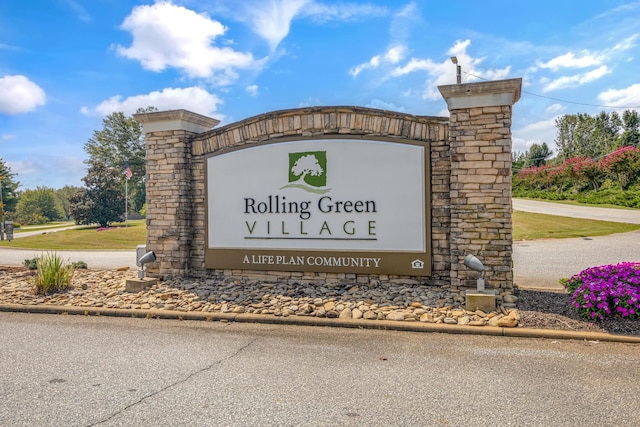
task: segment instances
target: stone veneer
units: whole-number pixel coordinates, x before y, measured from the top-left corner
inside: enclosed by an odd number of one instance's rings
[[[425,283],[457,291],[466,286],[475,287],[475,277],[461,264],[465,254],[474,253],[487,267],[488,287],[508,289],[512,287],[511,182],[511,106],[519,99],[521,79],[439,87],[451,111],[451,118],[421,116],[357,107],[315,107],[272,112],[250,118],[210,131],[219,121],[183,110],[135,114],[135,118],[143,124],[147,138],[147,250],[156,251],[157,261],[147,267],[150,275],[189,276],[213,276],[219,279],[241,277],[259,281],[319,283],[361,283],[393,281],[411,283]],[[377,276],[331,273],[274,272],[239,270],[205,270],[205,169],[207,156],[219,151],[287,140],[323,136],[386,138],[429,142],[431,161],[431,189],[432,275],[427,278]]]
[[[512,245],[512,156],[511,128],[512,106],[520,97],[522,79],[507,80],[460,85],[440,86],[439,90],[447,102],[450,111],[451,183],[451,284],[453,289],[461,285],[475,287],[475,280],[468,280],[469,271],[463,264],[464,257],[470,253],[479,257],[488,271],[488,279],[493,287],[508,289],[513,288]]]

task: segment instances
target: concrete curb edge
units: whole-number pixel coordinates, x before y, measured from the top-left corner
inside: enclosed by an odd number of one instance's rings
[[[171,319],[202,321],[220,321],[252,323],[352,328],[390,330],[410,332],[422,332],[514,337],[598,341],[640,344],[640,337],[610,334],[606,333],[542,329],[493,327],[489,326],[468,326],[399,321],[327,318],[296,316],[279,316],[241,313],[201,312],[186,312],[165,310],[115,309],[92,307],[5,304],[0,306],[0,312],[14,312],[48,314],[61,314],[95,316]]]

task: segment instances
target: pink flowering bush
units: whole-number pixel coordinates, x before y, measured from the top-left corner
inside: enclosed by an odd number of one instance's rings
[[[568,291],[572,294],[571,301],[581,315],[593,320],[602,320],[606,317],[620,316],[624,318],[640,318],[640,263],[627,262],[614,265],[607,265],[589,268],[582,271],[563,282]]]

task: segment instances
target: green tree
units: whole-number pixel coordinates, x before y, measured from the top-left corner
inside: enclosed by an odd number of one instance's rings
[[[555,142],[559,151],[558,155],[563,161],[574,156],[577,150],[575,142],[575,135],[577,131],[577,117],[573,115],[565,115],[555,119],[557,134]]]
[[[640,146],[640,118],[638,112],[634,110],[625,110],[623,114],[622,118],[624,129],[620,137],[620,146]]]
[[[562,116],[556,119],[557,136],[555,141],[559,151],[558,156],[562,161],[581,156],[592,158],[600,158],[624,146],[636,145],[640,144],[640,118],[638,112],[633,110],[625,110],[621,117],[615,112],[610,113],[602,112],[595,116],[582,113]]]
[[[594,128],[592,136],[599,151],[598,155],[601,156],[613,151],[619,147],[619,136],[621,129],[622,122],[620,116],[615,112],[610,113],[604,112],[600,112],[595,118]]]
[[[0,188],[2,192],[2,198],[3,208],[5,212],[13,212],[19,199],[17,189],[20,183],[14,180],[16,174],[12,173],[10,167],[6,164],[2,158],[0,158]]]
[[[82,179],[86,186],[70,198],[71,206],[70,212],[76,223],[85,225],[98,224],[102,227],[107,227],[110,223],[123,220],[125,208],[125,198],[121,188],[121,171],[107,167],[104,163],[93,162],[90,165],[87,175]]]
[[[55,220],[61,219],[64,215],[63,211],[58,202],[53,189],[46,187],[38,187],[34,190],[27,190],[22,193],[16,207],[16,219],[20,222],[26,224],[40,224]]]
[[[124,173],[127,163],[132,173],[128,183],[130,211],[139,211],[146,200],[146,191],[144,179],[146,173],[145,160],[145,135],[141,124],[132,117],[128,116],[121,112],[114,112],[103,119],[103,129],[95,131],[85,145],[85,150],[89,157],[87,161],[90,168],[93,164],[102,164],[109,168],[119,171],[122,190],[124,195],[125,181]],[[147,107],[146,109],[140,108],[135,112],[140,113],[158,111],[153,107]]]
[[[512,169],[514,173],[514,176],[526,167],[525,164],[528,151],[524,153],[520,152],[513,152],[512,155]]]
[[[64,213],[64,218],[68,220],[71,216],[71,204],[70,200],[72,196],[82,190],[82,187],[79,187],[67,185],[62,188],[55,190],[55,194],[56,198]]]
[[[544,141],[542,144],[538,144],[534,143],[527,152],[525,156],[525,167],[534,166],[538,167],[546,164],[546,159],[550,157],[553,153]]]

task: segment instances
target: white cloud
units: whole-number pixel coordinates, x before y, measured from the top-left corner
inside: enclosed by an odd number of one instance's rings
[[[537,65],[541,68],[546,69],[550,69],[553,71],[557,71],[562,68],[584,68],[601,65],[604,58],[598,54],[593,54],[588,51],[584,51],[577,57],[573,52],[569,52],[563,55],[554,58],[546,62],[538,62]]]
[[[271,0],[258,3],[260,4],[253,3],[248,6],[246,11],[252,24],[253,31],[266,40],[269,44],[271,50],[274,50],[282,40],[288,35],[292,20],[309,1],[307,0],[283,0],[279,1]]]
[[[365,16],[384,16],[388,14],[387,8],[377,6],[370,4],[345,3],[333,4],[325,4],[313,1],[305,1],[305,7],[300,10],[300,15],[310,18],[317,22],[338,21],[352,21]]]
[[[411,60],[407,63],[402,66],[397,67],[391,71],[391,76],[396,77],[402,76],[408,74],[418,71],[423,71],[434,72],[438,69],[441,64],[436,63],[430,59],[423,59],[411,58]]]
[[[32,189],[42,185],[54,188],[60,188],[67,184],[76,185],[81,185],[81,179],[86,173],[86,165],[83,158],[71,156],[61,156],[54,153],[50,153],[43,157],[32,156],[27,160],[8,162],[10,168],[18,177],[21,184],[19,190]],[[49,177],[43,182],[42,177]]]
[[[395,65],[406,57],[407,49],[405,45],[397,45],[389,48],[387,51],[380,55],[375,55],[367,62],[356,65],[349,70],[349,74],[354,77],[358,76],[363,71],[369,69],[376,69],[386,65]]]
[[[406,40],[409,38],[409,30],[413,22],[416,21],[418,13],[416,4],[412,2],[404,6],[394,15],[390,25],[391,40],[390,47],[384,52],[374,56],[368,61],[354,66],[349,70],[349,74],[354,77],[358,76],[362,71],[392,66],[398,64],[406,58],[408,51]]]
[[[245,89],[247,93],[248,94],[253,97],[257,96],[258,92],[258,86],[254,84],[253,85],[247,86]]]
[[[238,78],[236,69],[260,68],[262,61],[256,61],[251,53],[238,52],[228,47],[213,46],[212,42],[226,32],[226,28],[219,22],[211,19],[207,16],[164,1],[150,5],[136,6],[131,13],[124,21],[121,28],[132,33],[133,41],[130,47],[116,46],[117,53],[130,59],[139,60],[144,69],[159,72],[169,67],[174,67],[194,78],[209,78],[214,84],[223,85],[229,84]]]
[[[397,45],[389,48],[387,51],[380,55],[375,55],[368,61],[357,65],[349,70],[349,74],[355,77],[365,70],[369,70],[379,68],[388,65],[395,65],[406,57],[407,51],[407,47],[403,45]]]
[[[549,70],[553,73],[567,69],[590,69],[589,71],[567,76],[554,77],[544,76],[539,79],[539,83],[543,86],[542,92],[548,92],[561,89],[580,86],[599,79],[608,74],[612,73],[616,58],[620,58],[622,54],[636,46],[637,33],[624,39],[617,41],[613,47],[607,48],[597,51],[593,51],[583,50],[576,54],[571,51],[545,62],[539,61],[536,62],[536,67],[532,67],[528,71],[534,73],[540,70]]]
[[[426,86],[422,95],[423,99],[429,99],[433,100],[440,99],[441,96],[436,86],[451,84],[456,83],[456,67],[451,61],[450,57],[456,56],[459,65],[461,66],[463,82],[473,81],[480,77],[487,80],[498,79],[503,79],[509,75],[511,67],[508,66],[502,69],[483,69],[479,68],[480,64],[484,61],[484,58],[475,58],[466,52],[472,42],[468,39],[463,41],[456,41],[452,47],[446,52],[447,58],[438,63],[430,58],[412,58],[405,64],[394,68],[389,74],[390,77],[399,77],[416,72],[423,72],[427,75]]]
[[[364,106],[370,108],[393,111],[400,112],[404,112],[407,110],[403,107],[400,107],[393,103],[380,100],[381,99],[374,99]]]
[[[361,72],[367,69],[374,69],[380,66],[381,55],[375,55],[367,62],[359,64],[353,67],[349,70],[349,74],[354,77],[358,76]]]
[[[564,111],[566,107],[564,105],[556,103],[553,104],[546,108],[545,112],[552,114],[557,113],[561,111]]]
[[[246,21],[251,29],[266,41],[273,52],[281,42],[289,33],[293,19],[307,18],[315,22],[322,23],[330,21],[351,21],[367,16],[382,16],[387,14],[388,9],[368,4],[345,3],[337,4],[326,4],[310,0],[257,0],[253,1],[243,0],[244,11],[243,16],[238,16],[234,18]]]
[[[413,24],[419,20],[420,12],[415,2],[410,2],[399,10],[393,17],[390,26],[390,33],[392,38],[396,43],[401,42],[406,42],[409,38]]]
[[[531,123],[521,128],[514,128],[513,133],[513,152],[525,152],[535,143],[540,144],[544,141],[551,150],[556,150],[555,140],[557,132],[555,121],[556,117]]]
[[[549,92],[555,90],[563,89],[569,87],[576,87],[591,82],[600,78],[607,74],[611,73],[611,70],[605,65],[601,66],[588,72],[578,74],[571,76],[564,76],[546,83],[543,88],[543,92]]]
[[[621,107],[635,107],[640,109],[640,84],[635,84],[623,89],[610,89],[599,94],[598,99],[604,104],[608,106]]]
[[[129,97],[125,99],[118,95],[112,97],[102,102],[94,108],[82,107],[81,112],[86,115],[92,115],[105,116],[117,111],[120,111],[128,115],[135,113],[138,108],[154,107],[161,111],[179,109],[186,109],[201,114],[209,116],[216,114],[216,118],[220,119],[220,115],[216,113],[218,105],[223,102],[216,96],[199,87],[190,87],[188,88],[166,88],[161,91],[155,91],[148,94]]]
[[[46,95],[43,89],[23,75],[7,75],[0,78],[0,114],[7,114],[11,115],[30,112],[46,103]]]
[[[8,141],[12,140],[16,138],[16,135],[12,134],[1,134],[0,137],[0,141]]]
[[[399,62],[406,57],[407,49],[405,45],[401,45],[391,47],[385,54],[384,57],[385,61],[391,64],[395,64]]]
[[[621,41],[615,45],[612,49],[614,51],[625,51],[631,49],[636,46],[635,42],[638,37],[638,34],[635,34]]]
[[[80,20],[86,23],[92,22],[92,17],[82,5],[75,0],[65,0],[65,2],[68,6],[76,15]]]

